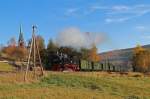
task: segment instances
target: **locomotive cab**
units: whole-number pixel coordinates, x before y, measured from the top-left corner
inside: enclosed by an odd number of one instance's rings
[[[53,58],[52,66],[52,70],[55,71],[79,71],[79,65],[78,61],[71,57],[66,54],[62,53],[57,53],[55,56],[54,60]]]

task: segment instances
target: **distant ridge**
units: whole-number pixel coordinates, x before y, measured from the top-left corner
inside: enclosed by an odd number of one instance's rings
[[[131,65],[131,62],[133,54],[133,49],[135,48],[128,48],[126,49],[122,49],[116,50],[105,52],[99,54],[101,58],[101,61],[108,61],[114,64],[115,65],[124,65],[122,64],[126,65],[130,63]],[[146,45],[141,46],[146,49],[150,50],[150,44]]]

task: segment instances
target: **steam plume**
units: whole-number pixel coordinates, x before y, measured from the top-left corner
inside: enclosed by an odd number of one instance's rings
[[[78,49],[83,48],[81,47],[89,48],[94,44],[98,46],[104,39],[104,36],[100,33],[92,33],[88,32],[84,33],[86,32],[81,32],[78,28],[72,27],[71,28],[67,28],[65,29],[61,32],[60,32],[56,38],[56,43],[60,46],[68,46]]]

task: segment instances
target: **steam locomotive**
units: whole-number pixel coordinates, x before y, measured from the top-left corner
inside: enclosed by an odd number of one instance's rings
[[[68,56],[67,54],[56,52],[58,53],[53,56],[56,57],[52,59],[52,64],[51,62],[52,66],[52,70],[55,71],[79,71],[80,70],[79,65],[79,59],[75,59],[74,57]]]
[[[79,59],[76,57],[68,56],[68,55],[63,53],[59,53],[57,52],[52,60],[52,66],[51,70],[56,71],[112,71],[117,72],[124,71],[120,68],[122,67],[116,66],[112,64],[108,61],[100,62],[95,62],[84,60]]]

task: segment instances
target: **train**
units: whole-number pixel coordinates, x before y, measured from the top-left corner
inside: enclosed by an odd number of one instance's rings
[[[103,71],[118,72],[125,72],[129,70],[126,69],[122,67],[124,66],[120,66],[114,65],[108,60],[98,62],[94,62],[86,60],[83,60],[75,57],[71,57],[66,54],[62,53],[57,53],[56,55],[55,53],[53,60],[52,58],[51,69],[53,71]]]

